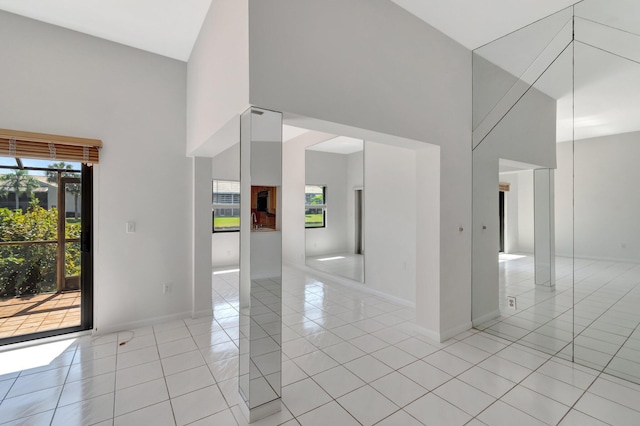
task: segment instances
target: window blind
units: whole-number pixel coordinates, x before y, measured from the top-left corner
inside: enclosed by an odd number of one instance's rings
[[[510,183],[503,182],[499,182],[499,191],[506,192],[510,191]]]
[[[45,134],[11,130],[4,129],[0,129],[0,156],[11,157],[45,159],[63,161],[70,161],[97,164],[99,161],[99,150],[102,146],[101,140]]]

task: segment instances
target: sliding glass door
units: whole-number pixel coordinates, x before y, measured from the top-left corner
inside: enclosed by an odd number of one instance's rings
[[[92,217],[92,167],[78,162],[60,162],[22,158],[0,157],[0,345],[92,328],[92,246],[91,241]]]

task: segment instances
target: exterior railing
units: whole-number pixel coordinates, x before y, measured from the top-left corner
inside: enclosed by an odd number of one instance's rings
[[[23,295],[54,292],[67,288],[66,283],[72,275],[79,275],[80,253],[79,248],[80,238],[70,238],[64,240],[66,248],[63,259],[59,259],[58,240],[17,241],[0,241],[0,298],[23,296]],[[58,283],[58,270],[61,266],[64,270],[64,283]]]

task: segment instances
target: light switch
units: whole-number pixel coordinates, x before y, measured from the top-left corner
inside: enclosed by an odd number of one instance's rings
[[[130,221],[126,222],[126,232],[129,233],[135,233],[136,231],[136,223],[133,221]]]

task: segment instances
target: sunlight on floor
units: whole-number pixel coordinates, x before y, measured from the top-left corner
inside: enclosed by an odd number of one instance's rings
[[[333,256],[335,257],[330,257],[326,258],[316,259],[318,261],[327,261],[343,259],[346,257],[342,256]]]
[[[68,348],[74,343],[76,339],[69,339],[60,341],[3,352],[0,352],[0,376],[7,374],[49,365]]]
[[[506,262],[504,261],[519,259],[527,256],[522,255],[519,255],[511,254],[500,253],[499,256],[499,263]]]
[[[231,273],[239,272],[239,269],[228,269],[230,270],[226,270],[214,271],[213,274],[214,275],[226,274]]]

